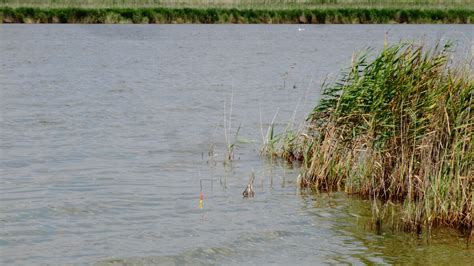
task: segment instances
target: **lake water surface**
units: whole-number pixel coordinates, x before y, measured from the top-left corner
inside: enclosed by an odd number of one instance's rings
[[[460,54],[469,54],[473,44],[474,26],[467,25],[310,25],[299,31],[296,25],[0,25],[0,264],[110,264],[236,264],[403,263],[468,264],[474,262],[474,251],[455,230],[436,230],[431,239],[385,229],[378,235],[366,225],[370,218],[370,203],[338,193],[327,195],[298,190],[295,181],[299,169],[268,161],[258,155],[263,133],[278,109],[277,121],[280,129],[286,126],[295,112],[295,124],[300,123],[319,99],[320,85],[325,78],[333,79],[341,68],[349,65],[353,52],[370,47],[381,49],[386,32],[390,42],[414,38],[432,43],[437,39],[453,39]],[[240,126],[234,163],[223,165],[225,151],[224,116],[231,114],[231,137]],[[244,200],[241,194],[252,171],[256,173],[256,197]],[[203,180],[204,208],[198,208],[201,179],[216,179],[213,183]]]

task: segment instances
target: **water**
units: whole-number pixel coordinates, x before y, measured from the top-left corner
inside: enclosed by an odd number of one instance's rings
[[[455,230],[437,230],[430,239],[384,229],[380,236],[369,228],[370,204],[364,200],[349,198],[342,193],[320,194],[297,190],[295,180],[299,169],[269,162],[259,157],[261,131],[265,131],[277,111],[278,128],[285,127],[295,113],[295,124],[300,123],[319,99],[319,87],[325,77],[333,79],[341,67],[347,66],[354,51],[369,47],[382,48],[386,31],[391,43],[403,38],[418,38],[431,42],[438,38],[455,40],[458,50],[468,54],[474,34],[471,25],[390,25],[306,26],[303,32],[293,25],[150,25],[0,25],[1,149],[0,264],[124,263],[137,264],[216,264],[415,263],[473,263],[474,251]],[[235,160],[230,167],[223,165],[225,151],[224,116],[229,114],[226,124],[232,141],[240,124]],[[256,174],[256,198],[242,199],[242,192],[253,169]],[[203,209],[199,208],[200,179],[215,179],[215,183],[203,182]]]

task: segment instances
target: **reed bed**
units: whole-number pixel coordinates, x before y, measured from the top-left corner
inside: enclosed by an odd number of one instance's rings
[[[277,10],[222,8],[79,8],[69,7],[65,8],[9,7],[0,7],[0,22],[5,23],[138,23],[143,24],[154,23],[235,23],[242,24],[255,23],[280,24],[305,23],[309,24],[342,23],[346,24],[385,23],[453,23],[468,24],[474,22],[474,9],[438,9],[362,8],[350,8],[300,9],[281,9]]]
[[[112,8],[164,7],[215,7],[236,8],[269,9],[317,8],[328,7],[417,7],[421,8],[432,7],[456,7],[461,8],[474,7],[474,3],[470,0],[0,0],[0,5],[12,7],[76,7],[103,8],[105,7]]]
[[[354,57],[351,68],[334,83],[323,87],[323,98],[308,117],[306,127],[297,132],[287,132],[269,140],[264,148],[265,153],[282,157],[290,161],[299,161],[303,164],[299,181],[302,187],[313,187],[323,191],[344,190],[348,193],[389,202],[401,202],[402,223],[406,229],[419,232],[423,228],[444,225],[467,229],[472,233],[474,196],[474,139],[474,88],[472,63],[455,65],[450,63],[451,49],[449,44],[431,49],[411,43],[403,43],[385,48],[375,59],[369,60],[367,54]],[[373,208],[377,223],[381,221],[379,208]]]

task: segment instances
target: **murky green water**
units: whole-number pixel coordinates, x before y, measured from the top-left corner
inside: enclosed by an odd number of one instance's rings
[[[298,190],[295,183],[298,169],[269,162],[258,155],[262,127],[266,128],[277,110],[278,128],[284,128],[296,110],[295,121],[299,123],[319,99],[319,85],[327,75],[331,78],[349,62],[353,51],[367,47],[382,48],[386,31],[391,42],[404,38],[421,38],[430,41],[439,38],[455,39],[459,51],[469,54],[472,44],[473,26],[421,25],[396,25],[306,26],[304,31],[293,25],[149,25],[0,25],[0,166],[0,260],[1,264],[63,264],[67,263],[108,264],[320,264],[324,263],[383,264],[473,264],[474,251],[455,230],[436,230],[431,238],[393,231],[386,225],[378,235],[370,227],[370,204],[364,200],[349,198],[342,193],[318,194]],[[232,101],[231,137],[241,125],[234,161],[231,166],[224,166],[224,114],[229,115]],[[243,200],[241,194],[253,169],[256,174],[256,197]],[[199,208],[200,179],[214,179],[215,183],[203,182],[203,209]]]

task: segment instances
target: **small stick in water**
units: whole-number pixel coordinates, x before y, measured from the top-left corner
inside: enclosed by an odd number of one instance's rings
[[[249,198],[254,197],[253,183],[255,178],[255,175],[253,171],[252,173],[247,186],[245,190],[243,192],[243,197],[245,198]]]

